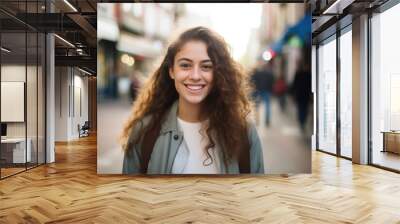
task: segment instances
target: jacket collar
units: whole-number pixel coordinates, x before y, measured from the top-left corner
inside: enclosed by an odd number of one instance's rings
[[[163,123],[161,130],[161,134],[172,131],[179,132],[180,132],[177,119],[178,107],[178,100],[176,100],[171,107],[167,113],[165,121]]]

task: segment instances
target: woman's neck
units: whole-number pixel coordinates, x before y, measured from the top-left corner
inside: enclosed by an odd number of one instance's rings
[[[187,101],[180,99],[179,98],[178,111],[178,117],[183,120],[189,122],[200,122],[202,121],[204,117],[201,113],[201,104],[192,104],[187,102]]]

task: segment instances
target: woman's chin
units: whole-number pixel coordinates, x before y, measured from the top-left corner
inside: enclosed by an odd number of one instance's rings
[[[185,101],[189,104],[195,104],[193,105],[200,104],[204,101],[204,99],[205,97],[198,95],[200,96],[187,96],[183,97]]]

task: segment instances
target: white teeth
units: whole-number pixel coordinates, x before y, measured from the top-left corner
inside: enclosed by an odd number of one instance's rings
[[[187,87],[188,88],[192,90],[199,90],[203,88],[203,86],[201,85],[186,85]]]

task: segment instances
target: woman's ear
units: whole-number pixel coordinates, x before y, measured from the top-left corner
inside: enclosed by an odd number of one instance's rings
[[[174,75],[172,69],[173,68],[169,68],[169,75],[171,79],[174,79]]]

